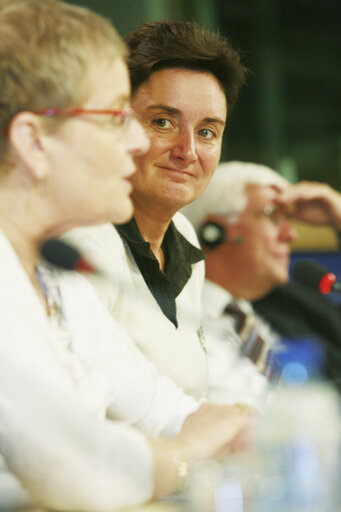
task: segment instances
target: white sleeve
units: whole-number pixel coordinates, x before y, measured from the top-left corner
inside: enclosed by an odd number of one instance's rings
[[[33,507],[32,498],[15,475],[10,472],[2,456],[0,454],[0,511],[22,510]]]
[[[88,281],[79,275],[69,275],[69,279],[65,279],[61,288],[69,316],[68,322],[74,335],[73,349],[86,368],[96,365],[105,381],[109,391],[107,415],[111,418],[127,422],[142,429],[146,433],[153,436],[174,436],[180,431],[183,423],[187,416],[198,409],[200,403],[191,396],[187,395],[169,378],[160,374],[153,365],[133,342],[122,327],[113,319],[109,312],[105,310]]]
[[[108,416],[115,419],[119,419],[127,421],[151,435],[156,436],[162,435],[168,437],[176,435],[181,429],[183,423],[187,416],[198,409],[199,403],[191,396],[187,395],[169,378],[159,374],[152,363],[148,361],[142,353],[119,326],[115,325],[112,331],[114,337],[111,343],[111,380],[112,396],[111,405],[108,410]],[[119,368],[115,367],[115,361],[119,361]]]
[[[40,328],[31,323],[25,310],[7,302],[0,308],[0,450],[10,468],[32,495],[33,500],[44,506],[58,510],[81,511],[108,511],[119,507],[135,505],[151,498],[153,487],[153,465],[149,443],[143,435],[129,426],[111,421],[93,419],[81,406],[74,382],[57,360],[51,345]]]

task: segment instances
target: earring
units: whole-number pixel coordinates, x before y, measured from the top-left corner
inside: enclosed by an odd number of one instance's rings
[[[238,245],[242,244],[244,241],[245,240],[241,237],[236,237],[236,238],[232,240],[233,244]]]
[[[35,191],[41,195],[46,195],[50,193],[51,191],[51,185],[50,176],[48,175],[44,178],[39,180],[37,179],[35,180],[34,185]]]

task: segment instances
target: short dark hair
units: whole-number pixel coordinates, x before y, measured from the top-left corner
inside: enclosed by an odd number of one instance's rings
[[[239,54],[231,45],[226,38],[218,32],[212,32],[195,22],[158,20],[154,22],[144,23],[136,30],[131,32],[125,36],[125,41],[128,47],[130,55],[128,60],[133,94],[154,72],[166,68],[180,67],[200,71],[206,71],[212,73],[220,83],[224,91],[230,112],[237,100],[240,87],[244,83],[247,70],[241,63]]]

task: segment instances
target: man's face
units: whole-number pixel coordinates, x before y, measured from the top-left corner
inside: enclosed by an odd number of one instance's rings
[[[132,104],[138,119],[143,126],[150,140],[150,148],[147,153],[135,158],[137,170],[131,179],[134,189],[132,196],[136,207],[152,209],[156,211],[173,213],[196,198],[203,192],[219,162],[223,133],[226,121],[227,107],[225,95],[217,79],[210,73],[189,70],[181,68],[173,68],[154,72],[147,81],[142,84],[133,97]]]
[[[271,290],[274,286],[285,283],[288,279],[288,273],[290,254],[290,244],[297,236],[296,231],[291,225],[284,214],[277,210],[275,201],[280,192],[275,188],[268,186],[249,185],[247,189],[248,203],[245,210],[236,223],[228,226],[228,237],[233,240],[241,236],[242,242],[238,245],[226,244],[226,251],[233,255],[233,262],[229,261],[233,266],[235,273],[240,276],[244,286],[249,292],[250,296],[245,298],[252,299],[257,298]]]

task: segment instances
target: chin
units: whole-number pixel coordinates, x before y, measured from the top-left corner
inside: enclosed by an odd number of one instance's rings
[[[191,189],[187,183],[168,182],[166,187],[161,190],[161,195],[167,200],[184,205],[194,200],[194,195]]]
[[[121,207],[118,211],[117,206],[112,214],[109,222],[111,222],[115,224],[123,224],[127,222],[132,218],[133,214],[133,205],[130,199],[127,199],[127,202],[123,205],[121,205]]]
[[[272,267],[272,274],[275,285],[281,285],[286,283],[289,279],[289,264],[286,262],[281,261],[277,261]]]
[[[277,286],[285,284],[289,279],[288,271],[283,271],[283,272],[276,275],[275,278],[275,285]]]

